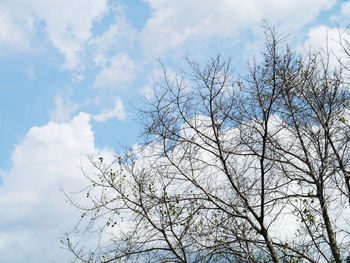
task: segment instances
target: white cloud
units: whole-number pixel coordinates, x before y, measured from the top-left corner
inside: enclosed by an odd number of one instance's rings
[[[148,100],[150,100],[153,96],[153,89],[150,85],[146,85],[142,87],[141,86],[140,92],[143,97]]]
[[[122,101],[118,96],[115,101],[115,105],[114,108],[110,109],[103,109],[100,114],[94,115],[93,118],[94,120],[99,122],[103,122],[112,118],[116,118],[120,120],[124,120],[126,117],[126,115]]]
[[[341,15],[346,16],[348,18],[350,14],[350,1],[343,3],[341,7]]]
[[[89,45],[95,46],[96,53],[95,57],[95,61],[98,66],[104,65],[105,59],[104,57],[106,53],[119,49],[126,48],[137,41],[138,34],[135,29],[132,28],[128,23],[124,15],[120,14],[116,16],[116,22],[110,26],[108,30],[101,35],[89,41]]]
[[[326,56],[328,51],[329,57],[329,66],[333,67],[338,65],[339,60],[343,60],[345,53],[343,49],[339,43],[341,34],[343,39],[349,41],[349,34],[344,34],[344,30],[340,28],[333,28],[325,26],[319,26],[311,29],[307,35],[307,39],[299,49],[302,53],[306,53],[310,51],[314,51],[321,50],[321,54]]]
[[[91,29],[93,21],[99,17],[106,9],[106,0],[78,0],[74,1],[62,0],[47,1],[37,0],[33,2],[33,11],[40,17],[45,20],[47,33],[54,46],[58,48],[61,53],[65,55],[66,61],[63,67],[67,69],[74,69],[80,65],[79,53],[83,48],[85,43],[91,36]]]
[[[55,122],[65,122],[70,120],[73,113],[78,109],[78,105],[74,103],[67,99],[65,99],[60,95],[56,95],[55,100],[55,108],[50,114],[50,119]]]
[[[5,45],[9,46],[13,48],[14,47],[20,49],[29,49],[29,46],[28,35],[25,30],[25,29],[20,26],[16,24],[11,14],[0,8],[0,45],[4,46]]]
[[[94,86],[96,87],[109,88],[113,89],[123,87],[124,84],[132,82],[135,77],[136,66],[133,61],[129,58],[127,54],[123,53],[119,53],[108,61],[109,65],[104,67],[98,74],[95,81]]]
[[[333,40],[334,34],[334,29],[321,25],[322,26],[315,27],[310,30],[307,35],[307,39],[304,43],[303,45],[306,50],[313,49],[317,49],[321,48],[326,50],[328,45],[333,43],[332,38]],[[330,44],[329,40],[332,40]],[[328,41],[327,40],[328,37]]]
[[[33,20],[43,25],[49,39],[52,43],[65,57],[65,62],[62,68],[72,70],[79,69],[83,69],[79,57],[79,53],[83,51],[84,46],[91,36],[91,29],[93,21],[100,18],[107,8],[107,0],[77,0],[73,1],[65,0],[53,0],[49,1],[43,0],[22,1],[16,0],[5,0],[0,3],[0,10],[9,14],[10,18],[8,20],[15,20],[21,22],[21,27],[28,27],[33,26]],[[11,38],[11,41],[24,38],[23,33],[18,30],[13,30],[14,25],[7,22],[3,22],[0,15],[0,26],[3,26],[2,32],[5,32],[3,38]],[[10,32],[8,35],[6,32]]]
[[[81,113],[68,122],[59,124],[54,122],[50,122],[44,126],[31,128],[23,139],[16,147],[12,155],[13,166],[9,171],[2,174],[3,183],[0,187],[0,204],[2,208],[0,234],[0,254],[2,263],[15,263],[26,262],[30,263],[67,262],[71,255],[60,249],[59,238],[73,227],[79,217],[76,211],[64,201],[64,197],[60,190],[61,185],[66,191],[80,190],[85,183],[79,166],[89,169],[89,164],[86,154],[98,154],[94,144],[94,136],[90,123],[90,114]],[[112,155],[107,149],[103,155],[107,156]]]
[[[262,19],[267,19],[270,23],[278,25],[288,32],[299,29],[317,16],[322,9],[329,9],[335,2],[335,0],[289,0],[285,1],[271,0],[265,0],[235,1],[229,0],[207,1],[200,0],[180,1],[174,1],[146,0],[153,10],[152,14],[141,34],[142,43],[145,49],[152,53],[158,53],[165,50],[178,47],[186,41],[193,39],[201,39],[211,37],[236,37],[240,30],[247,29],[251,29],[262,24]]]

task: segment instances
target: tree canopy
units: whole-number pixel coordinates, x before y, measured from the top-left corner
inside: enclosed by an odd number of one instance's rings
[[[76,256],[78,262],[303,262],[349,262],[350,244],[350,193],[350,138],[349,79],[346,64],[340,61],[337,65],[330,65],[326,50],[302,55],[296,53],[273,29],[267,28],[265,48],[261,59],[253,60],[248,67],[246,76],[239,76],[232,69],[232,62],[219,56],[212,59],[204,66],[187,59],[190,70],[182,75],[172,76],[163,66],[163,78],[154,85],[153,93],[139,113],[144,142],[117,156],[113,162],[108,163],[102,157],[91,160],[96,170],[91,174],[86,174],[89,184],[83,191],[89,201],[82,204],[70,199],[83,213],[79,226],[86,230],[98,231],[101,237],[95,249],[87,247],[83,250],[79,242],[68,235],[63,242]],[[344,52],[350,48],[343,42]]]

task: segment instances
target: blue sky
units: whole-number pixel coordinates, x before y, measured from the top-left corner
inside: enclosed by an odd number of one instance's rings
[[[176,74],[180,68],[186,68],[183,58],[187,56],[202,63],[212,56],[221,54],[225,57],[231,57],[237,72],[242,72],[247,62],[263,48],[263,35],[262,22],[265,18],[282,33],[289,34],[288,40],[298,52],[304,52],[312,48],[325,47],[326,33],[329,40],[328,47],[339,53],[336,43],[337,32],[350,23],[350,1],[322,0],[243,0],[126,0],[122,1],[94,0],[1,0],[0,5],[0,219],[0,263],[17,263],[66,262],[71,256],[60,248],[59,239],[65,232],[71,230],[80,215],[66,203],[60,189],[64,188],[68,192],[80,189],[85,183],[80,168],[89,169],[88,155],[102,155],[112,157],[114,152],[137,141],[140,128],[134,120],[137,114],[135,107],[142,107],[141,96],[150,96],[153,83],[160,75],[160,67],[155,58],[160,58],[172,74]]]

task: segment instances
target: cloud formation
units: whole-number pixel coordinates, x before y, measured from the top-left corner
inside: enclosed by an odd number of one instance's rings
[[[211,1],[192,0],[190,1],[170,1],[146,0],[152,8],[152,15],[148,20],[141,34],[141,40],[144,48],[152,53],[157,53],[178,47],[187,41],[193,39],[203,39],[211,37],[228,38],[226,37],[234,38],[242,30],[252,29],[261,25],[263,19],[268,19],[269,23],[273,24],[277,24],[290,32],[299,29],[318,15],[321,10],[331,8],[334,4],[336,0],[297,0],[279,1],[271,0],[263,1],[259,0],[243,1],[220,0],[215,2]]]
[[[46,1],[40,0],[24,1],[14,0],[5,0],[0,3],[0,24],[2,31],[0,35],[0,42],[18,43],[22,43],[22,40],[28,38],[37,31],[43,30],[54,47],[64,56],[65,60],[64,64],[62,65],[63,69],[73,70],[82,69],[79,53],[83,51],[85,45],[91,36],[91,29],[95,20],[98,20],[107,9],[107,0],[75,0],[77,1],[59,0]]]
[[[3,183],[0,187],[0,205],[2,209],[1,218],[4,228],[0,226],[0,254],[2,263],[13,263],[28,262],[32,263],[67,262],[71,255],[59,248],[59,238],[66,232],[71,230],[79,217],[76,210],[66,203],[63,194],[60,190],[61,186],[67,192],[79,190],[86,183],[79,167],[90,168],[87,154],[96,154],[100,151],[94,146],[94,136],[90,122],[90,114],[81,113],[68,122],[60,123],[50,122],[43,126],[31,128],[20,143],[16,147],[12,155],[13,167],[7,172],[3,174]],[[112,155],[105,149],[104,156]]]

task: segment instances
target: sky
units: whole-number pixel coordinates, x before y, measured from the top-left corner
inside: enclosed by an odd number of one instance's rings
[[[0,263],[38,263],[67,262],[73,257],[60,246],[59,238],[72,229],[79,218],[79,213],[67,203],[62,190],[69,193],[81,189],[86,183],[82,171],[92,169],[87,156],[106,156],[113,159],[113,154],[139,141],[140,126],[135,120],[138,115],[137,108],[142,108],[142,98],[151,96],[154,83],[161,75],[160,60],[173,75],[186,69],[185,56],[204,64],[209,58],[220,54],[226,58],[231,58],[236,71],[241,73],[252,58],[259,55],[264,46],[263,19],[275,26],[278,32],[288,35],[287,39],[297,51],[302,53],[314,48],[327,47],[339,53],[336,43],[338,32],[350,24],[350,1],[324,0],[151,0],[0,0],[0,244]]]

